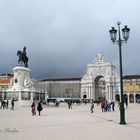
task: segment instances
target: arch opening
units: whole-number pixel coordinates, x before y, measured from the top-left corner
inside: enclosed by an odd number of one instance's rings
[[[140,94],[136,94],[135,99],[136,99],[136,103],[140,103]]]
[[[104,77],[102,75],[98,75],[95,79],[95,100],[97,101],[101,101],[106,99],[105,94],[105,90],[106,86],[105,88],[106,84]]]

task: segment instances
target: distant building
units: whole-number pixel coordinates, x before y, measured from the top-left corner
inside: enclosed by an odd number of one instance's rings
[[[3,73],[5,74],[1,74],[0,77],[0,101],[2,99],[6,99],[6,96],[7,90],[11,84],[11,79],[13,76],[14,75],[7,73]]]
[[[48,96],[50,98],[65,98],[63,99],[72,98],[76,98],[80,99],[81,88],[81,84],[80,82],[81,78],[64,78],[60,79],[46,79],[39,82],[41,85],[42,83],[42,87],[46,87],[44,90],[47,90]],[[40,88],[42,89],[44,88]]]
[[[88,64],[86,68],[86,72],[84,76],[82,77],[81,82],[81,98],[86,99],[91,99],[95,101],[99,101],[106,100],[110,101],[115,100],[115,96],[116,94],[120,95],[120,83],[119,76],[116,72],[115,69],[115,65],[114,65],[110,62],[104,58],[102,54],[98,54],[94,59],[92,64]]]
[[[137,102],[139,102],[140,100],[140,75],[127,75],[123,77],[123,81],[124,85],[123,84],[124,88],[124,97],[127,98],[128,102],[132,103]]]
[[[77,99],[91,99],[95,101],[107,100],[110,101],[115,100],[120,101],[120,81],[119,76],[116,72],[116,68],[115,67],[112,63],[108,61],[100,54],[98,54],[94,59],[92,64],[88,64],[86,67],[86,72],[82,78],[67,78],[36,80],[32,79],[28,79],[30,82],[27,81],[27,78],[22,80],[24,80],[24,87],[25,85],[27,87],[31,82],[33,94],[33,100],[46,100],[47,98],[72,99],[70,98]],[[131,103],[139,102],[140,100],[140,75],[125,75],[127,76],[123,76],[123,81],[124,99],[126,99]],[[5,99],[8,97],[7,94],[8,88],[12,86],[14,81],[16,82],[18,81],[14,78],[12,74],[9,74],[5,73],[7,74],[2,74],[0,77],[0,99]]]

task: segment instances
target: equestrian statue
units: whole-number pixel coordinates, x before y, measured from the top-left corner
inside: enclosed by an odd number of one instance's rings
[[[23,66],[28,67],[28,57],[26,55],[26,45],[23,49],[23,51],[18,50],[17,53],[17,55],[19,59],[18,60],[18,64],[21,64],[21,66],[25,65]]]

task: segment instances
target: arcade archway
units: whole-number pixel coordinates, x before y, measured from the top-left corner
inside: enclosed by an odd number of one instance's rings
[[[118,94],[115,95],[115,100],[120,102],[120,95]]]
[[[124,100],[125,101],[123,102],[128,104],[128,95],[126,94],[123,95]]]
[[[86,99],[87,97],[87,95],[85,93],[83,96],[83,99]]]
[[[96,101],[100,101],[105,100],[105,87],[106,83],[103,76],[100,75],[96,77],[95,80],[95,99]]]
[[[136,97],[136,103],[139,103],[140,99],[140,94],[136,94],[135,99]]]
[[[134,103],[134,96],[135,95],[131,94],[129,96],[129,103]]]

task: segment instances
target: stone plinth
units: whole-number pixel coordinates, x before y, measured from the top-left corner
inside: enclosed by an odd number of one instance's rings
[[[13,72],[14,76],[13,77],[12,84],[11,88],[7,90],[7,96],[9,99],[14,98],[18,101],[18,105],[21,106],[26,106],[31,105],[31,104],[33,100],[32,82],[32,80],[30,78],[30,69],[26,67],[21,66],[17,66],[13,68]]]
[[[17,66],[13,68],[14,77],[13,78],[13,83],[12,90],[15,91],[21,91],[25,89],[27,85],[26,85],[28,81],[29,83],[30,78],[29,71],[30,73],[30,69],[25,67],[19,66]]]

